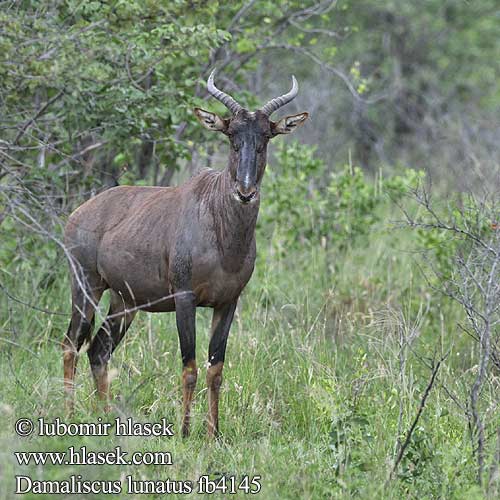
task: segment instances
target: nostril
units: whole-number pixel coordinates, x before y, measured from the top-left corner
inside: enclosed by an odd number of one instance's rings
[[[246,202],[250,201],[252,195],[248,196],[243,195],[240,191],[237,191],[238,196],[241,201]]]
[[[238,197],[242,202],[246,203],[251,201],[255,197],[257,193],[257,189],[253,189],[248,192],[243,192],[239,189],[237,187],[236,192]]]
[[[240,201],[244,203],[250,202],[251,200],[255,198],[258,192],[257,186],[251,183],[236,181],[234,185],[234,194],[236,198]]]

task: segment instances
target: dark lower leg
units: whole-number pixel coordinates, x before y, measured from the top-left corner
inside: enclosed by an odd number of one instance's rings
[[[209,348],[209,367],[207,371],[208,405],[208,434],[209,438],[215,437],[219,431],[219,425],[218,421],[219,411],[219,395],[222,382],[222,373],[228,336],[234,313],[236,306],[235,302],[215,310],[212,321],[211,338]]]
[[[175,297],[176,315],[176,320],[178,332],[183,365],[182,381],[183,387],[183,404],[182,427],[182,433],[183,437],[188,437],[190,430],[190,414],[197,378],[197,369],[195,359],[195,342],[196,338],[195,329],[195,320],[196,308],[193,293],[181,293]]]
[[[133,317],[129,315],[125,318],[115,317],[111,319],[107,318],[94,338],[88,351],[89,360],[99,400],[103,402],[105,411],[110,411],[109,401],[111,400],[110,385],[108,374],[108,364],[112,354],[125,334],[132,321]],[[114,313],[110,310],[109,315]]]
[[[78,358],[78,354],[83,344],[90,341],[94,325],[95,310],[105,289],[105,285],[99,276],[92,273],[87,273],[77,262],[72,260],[74,264],[72,268],[77,273],[72,276],[72,311],[70,324],[65,337],[62,343],[63,357],[64,386],[67,411],[71,414],[74,408],[75,377]]]

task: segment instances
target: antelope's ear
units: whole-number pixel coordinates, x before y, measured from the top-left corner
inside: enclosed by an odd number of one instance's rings
[[[276,122],[271,122],[271,128],[273,136],[280,134],[288,134],[292,132],[299,126],[303,124],[309,115],[307,112],[304,112],[299,114],[287,116]]]
[[[226,132],[228,125],[228,120],[223,119],[216,114],[211,112],[206,111],[200,108],[194,108],[194,112],[197,118],[204,127],[210,130],[217,131]]]

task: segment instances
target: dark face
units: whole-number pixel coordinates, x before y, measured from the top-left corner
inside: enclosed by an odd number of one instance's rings
[[[292,132],[307,119],[309,113],[302,113],[287,116],[276,122],[270,120],[267,114],[260,110],[253,112],[240,108],[229,119],[222,118],[216,114],[196,107],[194,113],[203,126],[210,130],[224,133],[230,139],[230,147],[229,170],[233,186],[233,197],[242,204],[249,204],[258,200],[260,184],[265,170],[268,143],[271,138],[281,134],[288,134]]]
[[[258,200],[260,184],[265,170],[268,142],[272,136],[270,119],[260,111],[252,112],[243,109],[230,119],[225,133],[230,138],[230,159],[229,166],[232,180],[234,184],[234,196],[240,203],[250,203]]]

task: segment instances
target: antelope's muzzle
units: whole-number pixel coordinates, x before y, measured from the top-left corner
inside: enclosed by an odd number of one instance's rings
[[[238,201],[245,204],[253,201],[257,199],[258,191],[257,187],[253,185],[247,186],[243,183],[237,182],[235,188],[235,196]]]

